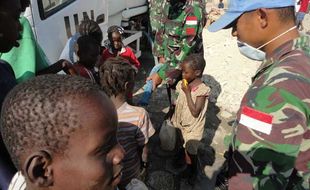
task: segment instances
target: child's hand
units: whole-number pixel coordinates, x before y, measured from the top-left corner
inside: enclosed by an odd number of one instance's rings
[[[65,60],[61,60],[62,62],[62,69],[66,74],[71,75],[77,75],[77,73],[73,66],[69,61]]]
[[[186,79],[183,79],[182,81],[181,88],[184,92],[186,95],[186,93],[190,93],[190,86],[189,88],[188,83]]]

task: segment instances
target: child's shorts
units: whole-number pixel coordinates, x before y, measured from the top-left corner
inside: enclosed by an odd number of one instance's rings
[[[297,12],[296,17],[296,22],[298,23],[303,21],[306,13],[302,12]]]

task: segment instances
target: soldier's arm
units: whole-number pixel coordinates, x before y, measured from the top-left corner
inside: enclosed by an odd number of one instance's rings
[[[309,146],[306,146],[307,140],[309,145],[309,137],[305,140],[305,136],[309,130],[307,114],[310,114],[309,105],[305,99],[309,90],[309,84],[304,84],[300,81],[286,78],[280,79],[277,76],[267,81],[265,86],[261,87],[252,87],[244,98],[242,104],[242,109],[238,114],[238,125],[236,131],[236,137],[234,141],[234,148],[239,151],[234,151],[232,168],[238,167],[242,171],[237,171],[235,176],[230,179],[230,189],[234,189],[234,184],[251,184],[251,189],[267,190],[280,189],[285,189],[292,181],[298,183],[303,181],[301,180],[296,182],[297,177],[292,176],[294,167],[298,172],[296,173],[303,173],[309,175],[309,156],[310,156]],[[308,159],[303,161],[303,167],[297,167],[301,152],[305,152],[304,156]],[[239,175],[242,173],[247,175]]]
[[[201,24],[203,15],[202,14],[202,10],[199,8],[193,8],[193,12],[187,15],[187,16],[184,21],[183,29],[181,37],[181,42],[179,51],[175,52],[176,59],[180,62],[184,60],[187,55],[191,52],[193,47],[197,41],[197,37],[202,31]]]

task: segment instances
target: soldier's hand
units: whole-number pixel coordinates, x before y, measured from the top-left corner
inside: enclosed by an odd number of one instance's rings
[[[165,58],[163,57],[159,57],[159,63],[160,63],[164,64],[165,62]]]
[[[157,87],[157,86],[161,84],[162,80],[158,74],[159,73],[155,73],[153,74],[146,79],[147,80],[152,80],[153,84],[153,92]]]

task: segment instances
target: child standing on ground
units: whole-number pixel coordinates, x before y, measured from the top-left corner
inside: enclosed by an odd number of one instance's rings
[[[129,105],[126,101],[126,95],[132,92],[134,86],[135,76],[135,70],[132,65],[129,64],[128,60],[120,57],[110,58],[99,69],[101,85],[106,93],[109,95],[117,110],[119,125],[117,136],[118,140],[125,150],[125,156],[123,162],[124,166],[123,171],[123,175],[119,186],[121,190],[125,188],[128,183],[134,178],[138,177],[140,173],[141,163],[145,164],[147,161],[147,150],[146,145],[149,139],[155,132],[148,114],[144,108]]]
[[[123,42],[122,41],[122,34],[124,33],[124,29],[122,27],[118,26],[111,26],[110,28],[109,26],[107,33],[108,33],[108,37],[109,43],[107,49],[105,49],[102,53],[102,55],[100,65],[102,65],[107,59],[111,57],[115,57],[119,56],[124,58],[128,60],[130,63],[131,64],[135,66],[137,72],[141,65],[139,61],[136,57],[131,48],[124,46]]]
[[[186,152],[187,159],[188,168],[191,175],[188,182],[192,185],[196,177],[197,172],[197,150],[203,135],[206,117],[206,114],[210,89],[201,79],[205,66],[205,62],[203,56],[199,54],[191,54],[185,59],[181,65],[182,72],[182,76],[183,80],[178,83],[176,88],[177,98],[176,103],[175,112],[172,117],[172,122],[175,127],[179,128],[182,134],[184,141],[184,145]]]
[[[77,51],[78,60],[73,66],[74,69],[77,74],[78,75],[89,79],[93,82],[95,83],[99,83],[99,78],[97,73],[96,73],[94,68],[99,59],[100,55],[100,47],[98,43],[92,37],[88,36],[82,36],[77,40],[76,53]]]

